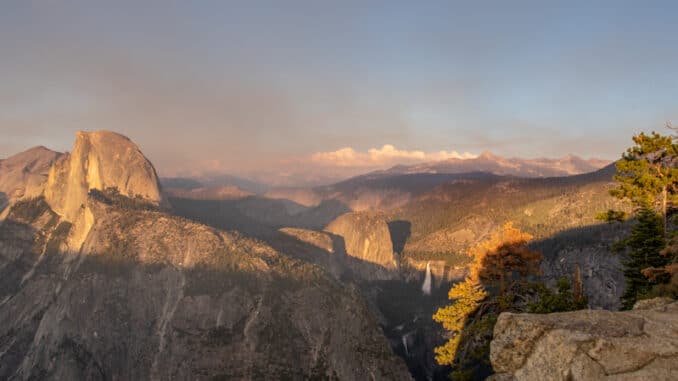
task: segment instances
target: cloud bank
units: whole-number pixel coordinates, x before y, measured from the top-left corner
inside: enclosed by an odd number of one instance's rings
[[[631,134],[661,128],[666,120],[678,120],[676,101],[678,50],[665,48],[676,45],[674,9],[665,7],[621,6],[611,13],[608,6],[496,6],[490,13],[481,6],[460,6],[446,2],[422,8],[412,4],[367,7],[349,2],[312,2],[281,7],[257,5],[252,2],[165,2],[164,6],[123,2],[48,2],[18,1],[3,7],[0,16],[0,158],[40,144],[62,152],[71,149],[75,131],[108,129],[127,135],[137,143],[163,176],[220,173],[251,176],[270,182],[276,179],[311,178],[315,184],[395,165],[452,158],[466,154],[430,151],[435,147],[453,147],[474,152],[489,151],[504,156],[532,157],[574,155],[616,158],[630,144]],[[584,33],[562,33],[572,28],[572,19]]]
[[[197,167],[192,163],[173,172],[169,176],[181,176],[198,177],[228,173],[233,174],[272,185],[286,186],[299,185],[325,185],[374,170],[389,168],[396,165],[404,165],[452,159],[462,160],[478,157],[468,152],[447,151],[443,150],[427,152],[422,150],[413,150],[399,149],[391,144],[385,144],[380,148],[371,148],[364,151],[359,151],[351,147],[346,147],[331,151],[322,151],[303,156],[291,157],[286,158],[257,169],[232,172],[229,162],[213,159],[200,161]]]
[[[466,159],[478,157],[468,152],[460,153],[456,151],[447,151],[427,152],[420,150],[401,150],[390,144],[386,144],[379,148],[371,148],[364,152],[357,151],[351,147],[342,148],[334,151],[322,152],[318,152],[311,155],[310,162],[313,164],[326,167],[357,167],[361,168],[370,167],[381,167],[399,164],[409,164],[418,162],[433,161],[437,161],[451,159]]]

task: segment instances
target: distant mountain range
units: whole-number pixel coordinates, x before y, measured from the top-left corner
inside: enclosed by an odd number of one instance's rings
[[[400,165],[347,178],[338,178],[333,181],[326,179],[328,185],[309,186],[305,180],[295,186],[280,186],[278,181],[261,181],[259,175],[256,180],[230,175],[216,175],[187,178],[162,178],[161,182],[166,191],[177,196],[188,196],[192,198],[203,198],[195,195],[212,195],[216,198],[235,198],[253,193],[271,198],[289,199],[304,205],[316,205],[326,199],[342,199],[348,193],[354,193],[364,188],[367,183],[384,182],[382,187],[401,191],[398,178],[402,176],[420,175],[414,182],[412,177],[407,177],[407,184],[402,185],[408,188],[428,188],[456,177],[451,175],[467,174],[507,176],[521,178],[538,178],[568,176],[593,172],[611,163],[609,160],[593,159],[584,159],[574,155],[567,155],[561,158],[539,158],[533,159],[505,158],[486,151],[477,157],[469,159],[452,159],[408,165]],[[408,193],[417,193],[411,189],[407,189]],[[373,202],[368,202],[367,208],[372,206]],[[356,209],[365,209],[363,205]],[[227,186],[228,192],[222,191]],[[366,198],[374,198],[370,194]]]
[[[303,205],[312,206],[329,199],[342,201],[353,210],[378,209],[388,209],[400,206],[410,201],[412,197],[429,190],[442,183],[468,177],[481,178],[497,176],[515,178],[543,178],[569,176],[594,172],[610,164],[609,161],[594,159],[586,160],[573,155],[568,155],[559,159],[535,159],[505,158],[486,152],[473,159],[452,159],[406,166],[402,165],[353,177],[331,185],[315,187],[273,188],[266,193],[266,197],[288,199]]]
[[[533,159],[513,158],[505,158],[486,151],[474,158],[466,159],[451,158],[446,160],[427,162],[410,165],[399,165],[386,169],[376,170],[354,176],[338,175],[332,176],[328,173],[325,177],[309,180],[308,174],[288,175],[283,182],[270,170],[250,176],[237,176],[228,174],[187,177],[165,178],[161,179],[163,186],[167,188],[193,189],[198,188],[214,188],[228,186],[234,186],[246,191],[258,194],[263,194],[268,192],[277,193],[279,189],[294,188],[316,188],[344,182],[357,178],[380,178],[408,174],[455,174],[476,172],[528,178],[565,176],[581,174],[596,171],[612,161],[593,158],[584,159],[575,155],[569,155],[559,158],[537,158]]]
[[[236,176],[225,174],[220,175],[208,175],[196,177],[166,177],[159,179],[163,188],[170,189],[192,190],[200,188],[214,188],[233,187],[241,189],[243,191],[258,194],[264,194],[270,187],[270,186],[260,182]]]
[[[497,175],[504,175],[529,178],[538,177],[550,177],[574,175],[592,172],[601,168],[610,163],[610,160],[592,159],[584,159],[574,155],[567,155],[561,158],[538,158],[534,159],[506,158],[488,152],[484,152],[477,157],[470,159],[459,159],[455,158],[439,161],[423,163],[405,166],[399,165],[386,170],[376,171],[366,175],[370,177],[382,177],[395,175],[428,173],[441,174],[453,174],[475,172],[485,172]]]

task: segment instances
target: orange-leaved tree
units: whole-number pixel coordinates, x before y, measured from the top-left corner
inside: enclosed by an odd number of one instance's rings
[[[435,348],[436,360],[440,365],[452,365],[455,369],[451,377],[478,377],[482,371],[482,367],[489,368],[489,344],[497,314],[511,308],[504,303],[516,282],[528,275],[535,275],[539,273],[539,266],[543,257],[540,253],[530,250],[527,245],[533,237],[521,231],[508,222],[498,231],[469,250],[468,254],[474,258],[468,277],[462,282],[455,284],[449,292],[448,296],[452,303],[439,309],[432,318],[438,322],[449,332],[450,338],[444,345]]]
[[[507,222],[500,231],[492,234],[490,238],[474,247],[467,253],[475,259],[469,273],[471,278],[489,285],[498,285],[500,294],[505,293],[508,287],[507,283],[513,278],[517,278],[539,274],[539,266],[543,258],[541,253],[530,250],[527,245],[533,236],[523,232],[513,226],[512,222]]]

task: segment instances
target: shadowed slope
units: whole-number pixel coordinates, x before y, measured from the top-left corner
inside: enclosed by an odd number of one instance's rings
[[[216,377],[246,379],[308,378],[369,379],[409,379],[406,368],[390,351],[378,327],[356,291],[347,290],[327,277],[317,268],[282,256],[267,246],[231,233],[226,233],[155,211],[121,210],[89,198],[87,207],[93,212],[94,222],[80,252],[68,251],[65,238],[56,234],[60,219],[45,203],[33,205],[29,220],[15,213],[0,232],[0,285],[0,364],[0,378],[81,379],[157,379],[180,378],[207,379]],[[42,241],[60,250],[45,250]]]
[[[7,220],[0,226],[0,379],[360,379],[410,379],[404,364],[392,353],[379,328],[357,291],[337,283],[319,268],[288,257],[259,242],[234,233],[228,233],[161,212],[163,202],[154,169],[132,142],[112,132],[79,133],[73,153],[53,165],[44,197],[24,200],[12,206]]]

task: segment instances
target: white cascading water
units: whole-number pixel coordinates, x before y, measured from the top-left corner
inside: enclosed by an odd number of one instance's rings
[[[424,282],[422,286],[422,292],[426,295],[430,295],[431,293],[431,277],[430,262],[427,262],[426,269],[426,273]]]
[[[409,356],[409,354],[407,340],[408,334],[406,334],[402,336],[402,341],[405,351],[406,356]]]

